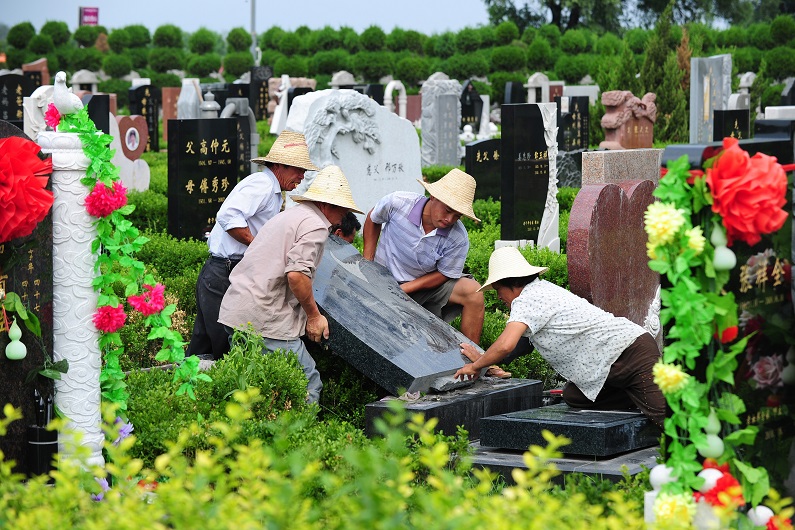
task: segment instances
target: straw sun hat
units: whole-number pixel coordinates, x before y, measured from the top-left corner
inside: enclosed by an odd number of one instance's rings
[[[519,278],[543,273],[549,269],[546,267],[539,267],[529,264],[524,257],[516,247],[506,246],[495,250],[491,255],[489,261],[489,273],[486,281],[479,291],[493,289],[493,283],[508,278]]]
[[[476,186],[476,182],[473,177],[457,168],[454,168],[446,175],[434,183],[427,183],[418,179],[419,181],[431,195],[452,209],[471,219],[480,222],[480,220],[475,216],[472,205],[473,205]]]
[[[328,165],[317,173],[314,180],[303,195],[297,195],[291,196],[291,199],[297,202],[306,201],[313,201],[326,203],[348,209],[356,213],[364,214],[356,205],[352,197],[351,191],[347,180],[341,169],[337,166],[333,165]]]
[[[320,169],[312,163],[310,159],[308,148],[304,135],[293,131],[283,131],[277,138],[270,150],[266,156],[252,159],[251,162],[262,165],[268,162],[276,163],[301,168],[312,171],[317,171]]]

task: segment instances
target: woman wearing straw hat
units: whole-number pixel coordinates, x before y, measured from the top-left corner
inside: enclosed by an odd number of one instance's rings
[[[229,276],[232,270],[242,258],[248,247],[263,225],[280,211],[283,203],[282,191],[291,191],[303,180],[305,170],[319,170],[311,161],[305,138],[301,133],[285,131],[276,140],[266,157],[252,159],[252,162],[265,166],[261,172],[253,173],[239,182],[225,199],[216,216],[216,221],[208,238],[209,256],[199,275],[196,288],[197,313],[187,354],[219,359],[229,351],[228,336],[222,325],[217,322],[219,310],[223,296],[229,286]]]
[[[568,381],[563,390],[564,402],[575,408],[618,410],[636,406],[662,429],[666,408],[666,400],[653,380],[652,368],[661,356],[656,341],[640,326],[622,317],[617,317],[593,305],[563,288],[538,278],[548,268],[531,266],[516,247],[504,247],[493,251],[489,261],[489,275],[482,289],[495,289],[499,298],[510,308],[510,317],[504,331],[482,357],[458,370],[455,378],[476,378],[481,369],[503,359],[513,351],[522,336],[528,337],[542,356]],[[462,354],[476,352],[469,343],[461,343]]]
[[[304,195],[291,197],[299,204],[280,213],[264,225],[249,247],[243,258],[230,275],[231,284],[223,298],[218,318],[230,338],[235,328],[251,327],[265,339],[263,353],[270,353],[277,350],[294,351],[308,379],[308,402],[318,402],[322,384],[314,362],[300,338],[304,334],[315,343],[329,336],[328,322],[320,312],[313,295],[312,282],[332,225],[340,222],[348,212],[362,213],[354,203],[348,181],[338,166],[328,166],[320,171]]]
[[[464,216],[479,222],[472,208],[476,186],[475,178],[456,168],[434,183],[420,182],[430,194],[430,198],[412,192],[395,192],[382,198],[366,217],[363,232],[363,255],[365,259],[374,260],[388,268],[405,293],[432,313],[448,322],[461,314],[461,332],[476,344],[480,341],[485,311],[483,294],[478,291],[480,286],[470,275],[462,275],[469,246],[468,234],[459,217]],[[510,374],[495,366],[489,369],[489,375],[510,378]]]

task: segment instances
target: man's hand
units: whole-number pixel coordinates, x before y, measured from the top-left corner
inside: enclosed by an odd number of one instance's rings
[[[474,367],[474,363],[469,363],[465,365],[454,374],[454,378],[459,379],[466,380],[477,379],[480,374],[480,369]]]
[[[323,339],[329,339],[329,326],[326,317],[321,314],[313,318],[309,318],[306,325],[306,332],[307,336],[311,341],[319,343]]]

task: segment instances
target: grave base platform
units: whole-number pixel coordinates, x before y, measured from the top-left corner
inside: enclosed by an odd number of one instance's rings
[[[625,474],[633,476],[642,472],[646,468],[650,469],[656,465],[659,454],[659,445],[629,452],[603,459],[569,456],[549,460],[562,472],[552,480],[556,484],[563,484],[565,475],[572,473],[580,473],[604,480],[621,481]],[[472,458],[475,466],[482,468],[487,468],[501,475],[508,485],[514,483],[511,473],[515,469],[527,469],[523,457],[524,451],[509,450],[483,446],[478,442],[474,442],[472,446],[474,453]]]
[[[571,443],[561,449],[568,455],[584,455],[590,457],[606,457],[657,445],[661,434],[658,428],[639,411],[609,411],[574,409],[562,403],[545,407],[485,417],[480,422],[480,442],[484,446],[523,451],[531,445],[547,445],[542,436],[542,430],[547,430],[558,436],[564,436],[570,439]]]
[[[482,377],[469,387],[436,394],[426,394],[415,400],[405,402],[405,408],[410,413],[424,413],[426,419],[438,418],[437,430],[447,435],[455,435],[459,424],[468,430],[471,439],[477,439],[480,435],[480,422],[482,418],[541,406],[543,386],[540,381],[523,379],[499,379]],[[378,434],[375,428],[375,420],[389,410],[387,401],[383,400],[367,404],[365,408],[366,434],[371,437]]]

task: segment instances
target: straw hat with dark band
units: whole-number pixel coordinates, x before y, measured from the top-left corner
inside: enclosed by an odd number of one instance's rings
[[[476,186],[476,182],[474,178],[468,174],[456,168],[454,168],[446,175],[434,183],[427,183],[418,179],[418,180],[432,196],[462,215],[479,222],[481,221],[475,216],[472,205],[473,205]]]
[[[301,168],[312,171],[317,171],[320,169],[312,163],[310,159],[308,148],[304,135],[293,131],[283,131],[278,137],[266,156],[252,159],[251,162],[258,164],[263,165],[267,162],[276,163]]]
[[[489,272],[488,277],[484,284],[478,291],[493,289],[493,283],[508,278],[519,278],[540,274],[548,270],[548,267],[539,267],[529,264],[525,258],[516,247],[506,246],[495,250],[491,255],[489,261]]]
[[[290,196],[295,202],[308,201],[321,202],[346,208],[356,213],[363,213],[356,205],[352,197],[351,191],[347,180],[341,169],[337,166],[333,165],[329,165],[319,171],[311,184],[303,195]]]

